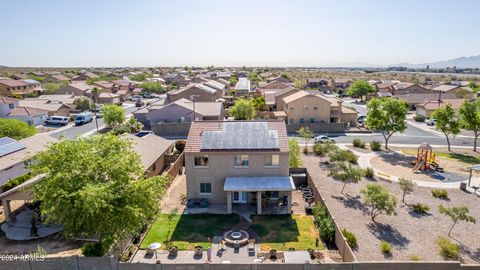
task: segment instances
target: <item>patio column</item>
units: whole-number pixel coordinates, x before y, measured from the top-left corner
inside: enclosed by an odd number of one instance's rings
[[[257,191],[257,214],[260,215],[261,215],[262,209],[262,200],[261,191]]]
[[[10,219],[11,210],[10,205],[10,201],[6,200],[4,200],[2,204],[3,205],[5,220],[5,222],[8,222]]]
[[[291,210],[292,202],[292,191],[288,191],[287,196],[287,208],[288,214],[290,214],[292,209]]]
[[[232,193],[233,192],[229,191],[227,193],[227,213],[230,214],[232,213]]]

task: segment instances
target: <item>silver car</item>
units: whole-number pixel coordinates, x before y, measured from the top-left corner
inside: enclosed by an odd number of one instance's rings
[[[52,117],[48,117],[44,122],[44,124],[51,125],[67,125],[69,121],[69,118],[64,116],[50,116]]]

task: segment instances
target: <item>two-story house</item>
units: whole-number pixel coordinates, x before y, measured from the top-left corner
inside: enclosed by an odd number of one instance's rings
[[[167,102],[174,102],[183,99],[195,100],[197,102],[213,102],[219,99],[224,96],[224,91],[219,89],[213,88],[204,84],[191,84],[183,88],[173,91],[167,93]]]
[[[272,209],[276,209],[276,213],[291,214],[292,191],[296,188],[289,174],[289,148],[286,127],[284,121],[198,121],[192,123],[185,148],[185,160],[187,191],[187,197],[191,199],[206,198],[210,204],[221,204],[226,206],[226,213],[232,213],[235,209],[235,205],[252,205],[257,214],[267,213]]]

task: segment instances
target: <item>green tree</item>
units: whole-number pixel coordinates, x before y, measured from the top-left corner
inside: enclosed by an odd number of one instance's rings
[[[162,85],[160,83],[156,82],[145,82],[140,85],[140,86],[145,92],[150,93],[163,93],[164,89]]]
[[[431,115],[431,117],[436,119],[436,129],[440,130],[444,134],[446,138],[448,147],[448,151],[452,151],[451,150],[450,136],[456,137],[454,136],[460,133],[460,123],[459,119],[456,114],[455,110],[452,108],[451,104],[447,103],[446,105],[434,111]]]
[[[388,141],[393,134],[397,132],[403,132],[407,127],[406,117],[408,111],[407,107],[406,102],[401,100],[392,98],[374,98],[367,103],[368,112],[367,114],[366,123],[369,128],[373,130],[377,130],[381,132],[385,140],[385,149],[388,149]]]
[[[93,108],[93,102],[87,97],[81,97],[74,100],[73,104],[77,110],[82,111],[86,111],[92,108]]]
[[[36,130],[34,126],[31,126],[21,120],[5,118],[0,118],[0,137],[9,137],[18,140],[35,135],[36,134]]]
[[[135,74],[137,75],[133,75],[129,76],[129,79],[136,82],[141,82],[145,81],[145,80],[148,76],[145,74]]]
[[[313,150],[314,154],[320,157],[320,162],[322,162],[322,158],[326,156],[329,153],[337,150],[338,147],[333,143],[329,141],[328,141],[324,143],[315,143],[313,147]]]
[[[290,138],[288,142],[290,151],[289,156],[289,167],[292,168],[300,168],[302,165],[303,167],[303,162],[301,158],[301,153],[299,144],[297,140],[293,138]]]
[[[235,86],[237,84],[238,80],[236,76],[231,76],[229,80],[231,86]]]
[[[365,188],[360,191],[364,196],[364,201],[366,205],[370,206],[370,215],[373,222],[376,222],[375,219],[380,214],[384,213],[388,215],[396,214],[395,210],[396,206],[396,198],[392,195],[389,194],[388,189],[381,185],[373,183],[374,184],[367,184]]]
[[[409,194],[414,191],[414,188],[415,184],[412,180],[401,178],[400,178],[398,183],[400,188],[402,191],[402,202],[405,203],[405,197],[408,193]]]
[[[465,128],[474,132],[474,143],[473,150],[477,152],[477,140],[480,133],[480,100],[476,100],[472,101],[465,101],[459,109],[459,113],[461,118],[461,122]]]
[[[99,236],[101,246],[108,246],[114,241],[139,232],[143,226],[153,219],[159,210],[159,200],[163,194],[169,182],[167,178],[159,177],[145,178],[139,156],[132,150],[131,142],[109,134],[101,135],[62,141],[52,145],[47,151],[37,154],[31,168],[34,174],[45,174],[44,179],[33,186],[36,201],[42,201],[41,213],[50,222],[62,225],[64,229],[63,233],[70,237],[84,237]]]
[[[304,139],[305,143],[305,149],[307,149],[306,152],[308,152],[308,145],[309,141],[313,138],[314,134],[308,127],[301,127],[298,132],[301,138],[302,137]]]
[[[105,124],[109,127],[112,128],[122,125],[125,121],[125,110],[123,107],[113,104],[107,104],[109,105],[104,105],[102,108],[103,116]]]
[[[359,96],[361,100],[363,100],[363,96],[365,96],[369,94],[375,93],[376,91],[375,87],[370,84],[366,81],[362,80],[358,80],[351,84],[346,93],[349,96]]]
[[[143,128],[143,124],[139,122],[138,122],[136,118],[132,116],[127,122],[126,125],[128,126],[129,130],[129,132],[134,133],[138,132]]]
[[[440,213],[445,215],[451,218],[453,222],[453,223],[448,233],[448,237],[450,234],[454,227],[458,221],[463,221],[472,223],[476,224],[476,219],[472,216],[469,215],[469,210],[467,206],[457,207],[444,207],[443,205],[439,205],[438,208]]]
[[[250,101],[252,103],[256,110],[262,110],[262,108],[266,105],[265,98],[262,96],[259,97],[251,98]]]
[[[47,94],[52,94],[56,92],[62,85],[59,83],[44,83],[46,84],[42,84],[42,86]]]
[[[230,115],[234,117],[235,120],[249,120],[253,119],[256,115],[256,113],[254,105],[248,100],[244,99],[240,99],[235,102],[234,106],[230,109]]]
[[[361,180],[364,175],[364,173],[362,169],[357,167],[355,167],[350,164],[342,162],[338,164],[338,166],[330,172],[330,176],[331,176],[336,180],[343,182],[342,191],[341,189],[341,193],[342,195],[347,184],[352,183],[357,183]]]

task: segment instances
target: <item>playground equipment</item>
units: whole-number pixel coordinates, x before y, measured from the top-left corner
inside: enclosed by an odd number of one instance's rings
[[[429,144],[425,143],[423,143],[418,147],[416,160],[412,162],[414,166],[412,170],[414,172],[416,172],[420,170],[424,170],[431,169],[441,172],[443,172],[443,168],[439,166],[438,162],[436,161],[436,157],[434,153],[433,154],[433,149]]]

